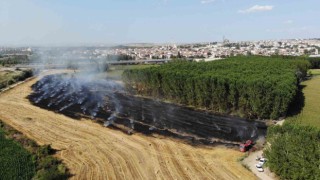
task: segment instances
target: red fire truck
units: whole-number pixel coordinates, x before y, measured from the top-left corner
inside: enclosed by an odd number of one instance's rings
[[[241,152],[245,152],[249,150],[253,145],[253,142],[251,140],[247,140],[245,144],[240,144],[240,150]]]

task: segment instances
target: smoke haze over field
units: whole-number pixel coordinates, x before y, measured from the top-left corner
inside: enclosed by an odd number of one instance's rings
[[[38,48],[33,57],[32,63],[38,64],[36,71],[40,72],[49,68],[53,65],[58,65],[60,69],[70,69],[74,71],[63,75],[57,75],[52,78],[44,77],[39,83],[37,90],[41,91],[42,95],[32,101],[38,103],[44,99],[55,97],[48,105],[49,108],[52,104],[59,108],[58,111],[60,112],[76,104],[81,105],[82,113],[95,118],[98,112],[104,107],[106,102],[105,98],[107,96],[117,102],[113,94],[116,90],[118,92],[123,91],[122,85],[112,80],[106,78],[108,66],[106,58],[95,58],[89,57],[87,58],[79,55],[77,49],[71,48],[54,48]],[[119,104],[115,103],[116,110],[121,108]],[[96,89],[96,87],[102,87],[105,89]],[[47,78],[51,81],[46,82]]]

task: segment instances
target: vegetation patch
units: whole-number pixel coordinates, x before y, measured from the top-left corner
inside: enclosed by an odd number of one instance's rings
[[[8,67],[13,66],[17,64],[26,64],[31,62],[27,55],[18,55],[2,56],[0,54],[0,68],[1,66],[6,67]]]
[[[0,128],[0,179],[31,179],[35,174],[35,163],[31,154],[19,144],[12,140],[5,137],[5,133]]]
[[[309,63],[310,62],[312,70],[313,69],[319,69],[320,67],[320,58],[316,57],[312,58],[308,58]]]
[[[320,130],[314,127],[306,126],[302,126],[298,124],[288,123],[284,123],[284,126],[273,126],[268,129],[268,141],[271,145],[264,152],[268,160],[267,165],[269,168],[283,179],[318,179],[320,176],[319,165],[320,167]]]
[[[8,86],[20,81],[22,81],[32,76],[32,70],[23,70],[17,69],[14,71],[0,71],[0,89],[2,89],[8,87]]]
[[[138,64],[140,65],[113,65],[109,66],[109,68],[106,75],[107,78],[117,80],[121,80],[121,76],[125,70],[130,69],[140,69],[152,67],[156,67],[159,65]]]
[[[319,117],[320,108],[319,104],[320,100],[320,76],[314,76],[314,77],[301,83],[303,87],[302,91],[303,95],[303,106],[301,112],[295,115],[291,116],[286,119],[288,121],[293,122],[304,125],[308,125],[320,128],[320,115]]]
[[[310,62],[300,59],[296,60],[273,57],[262,57],[258,56],[242,57],[238,56],[225,60],[210,62],[192,62],[178,61],[160,66],[142,69],[133,69],[125,70],[123,74],[123,79],[126,84],[128,89],[141,95],[149,96],[169,100],[178,103],[201,108],[220,113],[234,114],[249,118],[270,118],[274,119],[286,115],[289,105],[295,98],[298,88],[299,83],[307,73]]]
[[[70,175],[68,170],[60,160],[56,159],[53,155],[56,151],[49,145],[39,146],[36,142],[29,139],[27,137],[0,121],[0,157],[1,161],[0,166],[0,179],[36,179],[43,180],[64,179],[68,179]]]
[[[312,76],[315,76],[320,75],[320,69],[311,69],[307,72]]]

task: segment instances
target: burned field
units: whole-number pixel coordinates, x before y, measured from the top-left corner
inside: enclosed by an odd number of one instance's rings
[[[32,86],[33,92],[28,98],[34,105],[60,113],[64,114],[73,118],[78,119],[84,117],[88,117],[108,127],[114,128],[128,133],[137,132],[149,135],[155,133],[166,135],[182,139],[186,139],[196,143],[210,143],[219,141],[240,142],[249,139],[255,140],[265,130],[259,129],[262,125],[256,122],[249,122],[244,119],[219,116],[201,111],[196,111],[192,109],[149,99],[133,96],[126,93],[123,89],[121,85],[111,80],[95,80],[74,74],[70,75],[52,75],[46,76]]]

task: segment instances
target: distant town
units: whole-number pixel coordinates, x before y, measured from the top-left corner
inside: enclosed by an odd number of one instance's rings
[[[320,43],[320,39],[299,39],[277,40],[246,41],[238,42],[233,42],[223,37],[223,42],[192,43],[194,44],[163,44],[159,45],[155,44],[138,44],[122,45],[110,47],[104,46],[80,47],[57,47],[53,48],[33,47],[0,47],[0,58],[3,58],[20,55],[32,56],[34,54],[40,54],[46,51],[46,56],[50,56],[47,52],[53,49],[60,54],[52,53],[52,57],[77,57],[81,59],[100,59],[123,60],[140,60],[163,59],[185,58],[199,60],[209,61],[232,56],[243,55],[254,55],[269,56],[273,55],[292,56],[302,56],[304,55],[314,57],[319,57]]]

